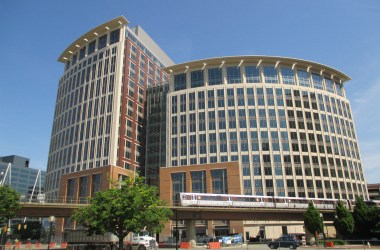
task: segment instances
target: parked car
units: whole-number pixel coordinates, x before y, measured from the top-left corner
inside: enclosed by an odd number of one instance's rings
[[[291,249],[296,249],[299,245],[299,241],[295,240],[295,238],[291,236],[283,236],[275,240],[270,242],[267,244],[269,248],[274,249],[276,249],[280,247],[288,247]]]

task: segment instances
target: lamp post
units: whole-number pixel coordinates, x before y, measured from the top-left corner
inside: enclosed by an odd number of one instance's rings
[[[47,249],[49,250],[50,248],[51,239],[52,233],[52,227],[53,223],[56,219],[55,216],[50,216],[48,219],[49,223],[50,221],[50,226],[48,240],[48,247]]]
[[[324,225],[323,215],[321,212],[320,215],[322,222],[322,232],[323,236],[324,248],[326,244],[325,240]]]
[[[176,209],[175,212],[176,228],[176,250],[178,250],[179,233],[178,230],[178,209]]]

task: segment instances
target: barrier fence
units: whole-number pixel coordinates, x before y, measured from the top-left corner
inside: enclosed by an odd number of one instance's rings
[[[10,250],[27,249],[47,249],[49,245],[50,250],[55,248],[58,249],[66,249],[68,246],[69,245],[65,242],[60,243],[62,244],[57,244],[53,242],[48,245],[46,244],[42,244],[38,242],[33,244],[29,242],[24,243],[18,242],[10,243],[12,242],[8,242],[4,245],[0,245],[0,249]]]

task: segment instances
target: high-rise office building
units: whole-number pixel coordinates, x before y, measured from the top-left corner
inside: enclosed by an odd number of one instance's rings
[[[211,193],[230,193],[250,195],[310,198],[348,199],[353,200],[357,195],[367,199],[368,195],[350,103],[345,94],[344,85],[350,78],[345,74],[335,69],[318,63],[291,58],[260,56],[238,56],[199,60],[175,65],[165,68],[170,77],[169,84],[148,88],[147,157],[146,168],[148,177],[161,185],[161,197],[175,205],[176,194],[180,192]],[[206,223],[197,233],[204,233],[211,228],[218,234],[216,226],[212,227]],[[230,226],[226,222],[220,233],[230,232]],[[258,228],[250,234],[257,235]],[[156,175],[148,173],[159,173],[161,179]]]
[[[144,166],[145,154],[145,136],[144,132],[145,120],[145,95],[147,87],[167,80],[167,74],[161,69],[174,63],[171,60],[140,26],[128,27],[128,21],[123,17],[118,17],[95,28],[85,33],[66,48],[57,60],[65,64],[64,72],[59,82],[50,146],[46,180],[47,196],[57,196],[61,175],[110,165],[133,170]]]
[[[350,105],[343,86],[350,78],[345,74],[331,67],[310,61],[281,57],[259,56],[241,56],[207,59],[174,65],[170,59],[140,27],[129,28],[125,17],[119,17],[90,30],[72,43],[57,60],[65,64],[64,72],[59,82],[47,171],[46,188],[48,195],[58,196],[61,175],[68,174],[60,194],[69,195],[93,193],[80,186],[84,183],[89,187],[103,185],[97,182],[90,183],[98,173],[96,169],[105,166],[113,166],[106,169],[126,169],[125,173],[138,171],[145,175],[148,183],[160,187],[161,198],[173,203],[178,192],[226,193],[267,196],[346,199],[354,199],[356,195],[369,198]],[[199,222],[196,229],[199,234],[222,235],[234,231],[229,221]],[[242,226],[235,225],[239,232],[246,230],[254,236],[267,225],[248,222]],[[72,175],[85,171],[89,178],[81,182],[82,177]],[[173,235],[171,226],[165,236]],[[303,222],[296,224],[302,230]],[[68,181],[69,177],[78,181]]]

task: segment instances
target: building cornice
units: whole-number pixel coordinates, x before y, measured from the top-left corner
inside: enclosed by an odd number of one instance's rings
[[[274,56],[263,56],[257,55],[253,56],[249,56],[231,56],[212,58],[197,60],[174,65],[163,69],[169,74],[173,72],[178,72],[187,70],[189,68],[203,68],[212,65],[213,67],[233,64],[238,65],[255,65],[259,66],[261,64],[272,64],[276,66],[280,66],[287,65],[293,67],[306,69],[308,71],[317,72],[324,75],[328,76],[334,79],[335,77],[339,79],[342,83],[351,80],[351,79],[348,75],[329,66],[314,62],[295,58],[282,57]]]
[[[76,40],[64,50],[64,52],[59,56],[58,61],[64,63],[68,60],[67,59],[71,58],[73,53],[82,47],[89,42],[90,42],[108,32],[108,30],[112,30],[121,26],[124,25],[126,26],[128,24],[128,20],[123,16],[121,16],[100,25],[94,28],[83,35]]]

